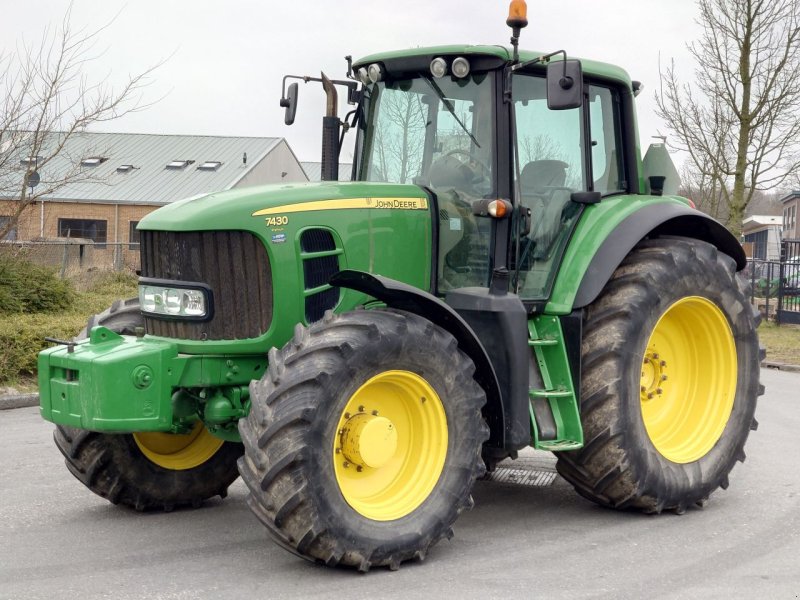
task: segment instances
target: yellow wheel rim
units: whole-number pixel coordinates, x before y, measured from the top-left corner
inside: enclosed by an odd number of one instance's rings
[[[733,406],[737,382],[737,360],[735,343],[731,328],[724,314],[714,303],[705,298],[693,296],[683,298],[670,306],[658,321],[648,341],[642,365],[640,391],[642,417],[649,437],[656,449],[667,459],[676,463],[689,463],[704,457],[719,440],[729,419]]]
[[[414,373],[406,371],[387,371],[371,378],[358,389],[348,401],[338,420],[333,442],[333,460],[336,479],[342,494],[349,505],[364,517],[379,521],[395,520],[409,514],[422,504],[433,490],[441,475],[447,454],[448,436],[447,421],[443,405],[438,395],[426,380]]]
[[[134,433],[133,437],[138,447],[149,460],[159,466],[171,470],[184,470],[193,468],[206,462],[216,453],[223,444],[223,440],[212,435],[205,427],[199,420],[189,434],[173,434],[157,432],[142,432]]]

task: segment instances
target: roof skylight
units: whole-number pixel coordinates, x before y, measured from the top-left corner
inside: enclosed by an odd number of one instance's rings
[[[194,160],[173,160],[166,165],[166,169],[176,170],[180,170],[185,168],[189,165],[195,162]]]
[[[93,156],[95,157],[89,157],[81,160],[81,166],[89,166],[93,167],[99,165],[108,160],[106,157]]]
[[[214,171],[218,170],[222,163],[221,161],[205,161],[196,168],[199,170],[210,171]]]
[[[129,164],[124,164],[117,167],[116,171],[120,173],[128,173],[131,171],[135,168],[133,165]]]

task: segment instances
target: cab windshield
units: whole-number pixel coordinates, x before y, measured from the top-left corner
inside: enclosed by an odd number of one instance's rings
[[[439,291],[470,285],[487,285],[489,273],[490,222],[472,215],[471,206],[474,200],[496,196],[494,166],[494,73],[479,73],[463,78],[447,76],[438,79],[427,75],[372,84],[365,91],[357,149],[360,181],[408,183],[429,187],[436,193],[439,206]]]

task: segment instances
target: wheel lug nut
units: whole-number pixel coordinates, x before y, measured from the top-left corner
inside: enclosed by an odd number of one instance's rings
[[[653,397],[653,393],[648,393],[647,396],[648,399],[652,399]]]
[[[665,374],[661,376],[661,380],[664,381],[665,381],[669,378]]]
[[[359,466],[356,467],[357,472],[361,472],[363,471],[363,467],[359,465]]]
[[[659,354],[655,353],[653,353],[652,358],[655,360],[659,359]]]
[[[661,395],[663,392],[663,390],[661,388],[657,388],[656,391],[657,394]]]
[[[347,419],[349,419],[351,415],[350,414],[349,412],[345,412],[344,414],[344,418]]]
[[[349,468],[350,465],[349,462],[345,461],[343,464],[344,469],[345,468]]]
[[[641,386],[640,389],[641,392],[645,392],[646,391],[646,387],[645,386]]]
[[[377,410],[374,410],[370,413],[374,416],[378,416],[378,414],[379,414]]]
[[[666,361],[662,360],[660,362],[660,366],[662,367],[666,367],[667,364]]]
[[[358,412],[364,412],[364,410],[365,410],[363,405],[360,405],[358,408]]]

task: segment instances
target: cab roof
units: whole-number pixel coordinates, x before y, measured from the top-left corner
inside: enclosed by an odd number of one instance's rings
[[[355,69],[377,62],[382,63],[395,63],[404,62],[409,64],[408,71],[425,69],[433,58],[439,56],[460,56],[481,58],[484,68],[498,68],[512,59],[512,49],[498,45],[491,46],[485,45],[444,45],[383,52],[370,55],[360,58],[353,63]],[[584,73],[588,76],[614,80],[631,87],[631,79],[627,72],[620,67],[606,63],[590,60],[580,59]],[[520,50],[520,62],[526,62],[544,54],[539,52]],[[554,57],[553,60],[560,60],[560,57]]]

